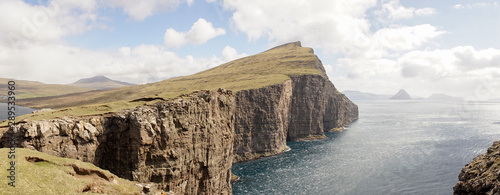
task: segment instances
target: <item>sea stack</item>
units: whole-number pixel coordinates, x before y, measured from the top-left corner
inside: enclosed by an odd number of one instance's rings
[[[412,99],[408,93],[403,89],[400,89],[395,95],[390,98],[390,100],[410,100]]]

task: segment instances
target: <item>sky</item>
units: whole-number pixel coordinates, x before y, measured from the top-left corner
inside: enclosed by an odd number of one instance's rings
[[[36,81],[53,84],[68,84],[82,78],[103,75],[113,79],[138,84],[151,83],[174,77],[188,75],[205,70],[235,59],[255,54],[284,43],[299,41],[306,47],[312,47],[323,63],[330,79],[340,91],[351,90],[381,94],[394,94],[400,89],[404,89],[413,96],[427,97],[434,93],[444,93],[472,100],[486,100],[500,97],[500,1],[454,0],[294,0],[281,1],[275,0],[152,0],[144,1],[122,0],[0,0],[0,77]]]

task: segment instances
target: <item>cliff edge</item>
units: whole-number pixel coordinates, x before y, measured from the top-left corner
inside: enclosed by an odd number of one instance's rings
[[[344,95],[338,91],[328,78],[321,62],[312,49],[301,46],[300,42],[294,42],[273,48],[253,57],[240,59],[245,62],[251,60],[253,64],[268,65],[269,69],[277,67],[277,72],[287,67],[295,71],[282,71],[288,78],[280,83],[255,89],[241,90],[236,93],[235,131],[234,148],[235,162],[248,160],[278,154],[287,149],[286,142],[291,141],[326,138],[324,132],[331,131],[338,131],[358,118],[358,107]],[[296,70],[304,70],[303,73]],[[239,63],[246,66],[246,63]],[[238,64],[238,60],[233,63]]]

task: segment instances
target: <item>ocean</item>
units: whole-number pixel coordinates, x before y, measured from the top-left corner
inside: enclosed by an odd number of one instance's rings
[[[18,106],[16,105],[15,109],[16,113],[16,117],[19,116],[32,113],[35,110],[30,108]],[[0,121],[2,121],[8,118],[8,111],[9,111],[6,103],[0,103]]]
[[[233,184],[233,194],[328,194],[371,195],[400,194],[452,194],[454,185],[458,180],[458,175],[463,167],[475,157],[484,152],[495,141],[500,139],[500,102],[435,102],[411,100],[407,101],[358,101],[360,116],[358,120],[346,127],[344,131],[336,133],[327,133],[328,138],[320,141],[288,142],[291,151],[275,156],[233,164],[232,172],[242,179]]]

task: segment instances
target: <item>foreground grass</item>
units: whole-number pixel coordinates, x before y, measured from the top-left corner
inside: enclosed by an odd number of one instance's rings
[[[301,47],[296,43],[291,43],[251,56],[233,61],[202,72],[187,76],[170,79],[155,83],[123,87],[115,89],[88,92],[51,97],[37,98],[23,100],[19,100],[17,104],[33,108],[51,108],[55,109],[68,108],[72,108],[64,111],[57,111],[50,114],[35,114],[30,116],[26,116],[27,119],[39,119],[53,117],[61,117],[67,115],[78,116],[114,112],[123,109],[133,108],[139,104],[147,104],[150,102],[140,101],[136,101],[133,105],[130,101],[145,98],[168,99],[198,90],[215,90],[222,88],[233,90],[235,92],[243,90],[259,88],[279,83],[289,79],[291,75],[316,74],[326,77],[320,61],[314,53],[311,48]]]
[[[93,194],[100,191],[104,194],[140,194],[140,189],[136,187],[134,182],[119,178],[108,171],[99,168],[90,163],[86,163],[73,159],[56,157],[36,151],[20,148],[16,148],[16,171],[15,188],[8,185],[9,180],[8,176],[9,172],[6,170],[10,168],[10,160],[7,156],[10,149],[3,147],[0,151],[0,194],[75,194],[86,193]],[[83,174],[73,167],[78,167],[79,170],[89,170],[95,174]],[[32,159],[28,161],[29,157],[36,157],[37,161]]]

